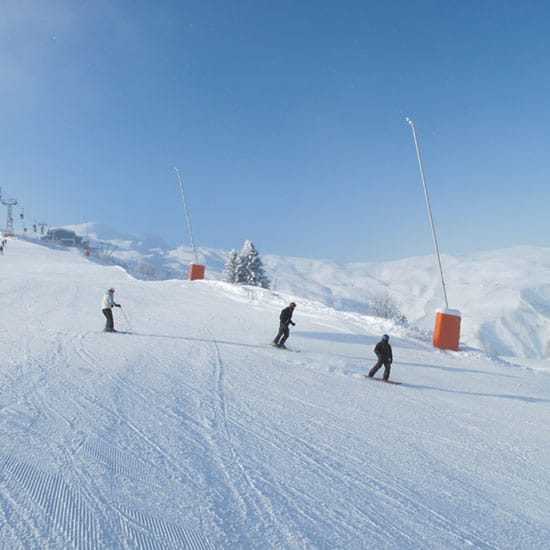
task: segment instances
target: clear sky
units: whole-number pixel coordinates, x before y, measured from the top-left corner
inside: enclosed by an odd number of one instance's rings
[[[545,1],[467,0],[412,1],[236,0],[159,1],[1,0],[0,29],[0,182],[4,197],[17,197],[29,225],[35,220],[57,225],[96,221],[126,232],[159,234],[171,245],[190,244],[174,166],[182,170],[197,245],[237,250],[250,238],[261,253],[350,261],[378,261],[433,253],[433,245],[411,131],[404,118],[409,115],[416,124],[441,252],[451,254],[523,244],[550,246],[550,3]],[[1,207],[0,224],[5,225],[6,207]]]

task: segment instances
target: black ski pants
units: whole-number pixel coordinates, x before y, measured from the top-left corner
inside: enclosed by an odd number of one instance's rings
[[[112,310],[111,308],[106,308],[101,310],[106,318],[106,323],[105,330],[108,331],[113,331],[114,329],[114,320]]]
[[[289,336],[289,324],[287,323],[283,323],[285,324],[280,324],[279,332],[278,333],[272,342],[276,345],[282,345],[285,343]]]
[[[372,378],[375,374],[381,367],[383,364],[385,371],[384,369],[383,379],[388,381],[391,367],[391,361],[386,358],[379,358],[376,364],[370,369],[368,376]]]

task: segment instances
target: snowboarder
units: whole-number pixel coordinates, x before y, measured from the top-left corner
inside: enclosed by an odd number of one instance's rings
[[[385,371],[384,369],[383,380],[388,381],[390,373],[391,365],[393,361],[392,349],[389,343],[389,336],[385,333],[375,347],[374,351],[378,358],[377,362],[371,369],[368,374],[368,377],[374,377],[374,374],[384,365]]]
[[[279,331],[273,341],[273,345],[282,349],[286,349],[285,343],[289,336],[289,326],[291,323],[294,327],[296,325],[292,320],[292,315],[294,310],[296,306],[296,302],[291,302],[288,306],[282,309],[280,315],[280,324]]]
[[[114,296],[115,288],[109,288],[105,293],[103,297],[102,304],[102,311],[106,319],[106,325],[104,331],[109,332],[117,332],[114,328],[114,322],[112,310],[113,307],[120,307],[122,306],[114,301]]]

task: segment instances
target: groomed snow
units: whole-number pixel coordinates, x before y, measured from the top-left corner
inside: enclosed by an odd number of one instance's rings
[[[504,548],[541,549],[550,541],[550,378],[546,362],[499,360],[465,344],[455,353],[433,349],[428,332],[351,312],[339,312],[304,295],[291,295],[211,281],[139,281],[119,268],[96,265],[73,251],[54,250],[12,238],[0,260],[2,356],[0,366],[0,548],[347,548]],[[389,333],[395,359],[391,377],[404,383],[399,387],[364,379],[374,360],[372,349],[382,333]],[[287,353],[267,345],[276,332],[279,310],[292,299],[298,303]],[[115,325],[122,330],[131,328],[131,334],[102,333],[101,296],[108,286],[116,287],[115,299],[124,306],[115,312]]]

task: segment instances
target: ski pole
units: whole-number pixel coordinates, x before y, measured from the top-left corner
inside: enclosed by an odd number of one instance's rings
[[[122,313],[126,323],[128,332],[131,332],[131,325],[129,319],[124,310],[121,305],[119,308]]]

